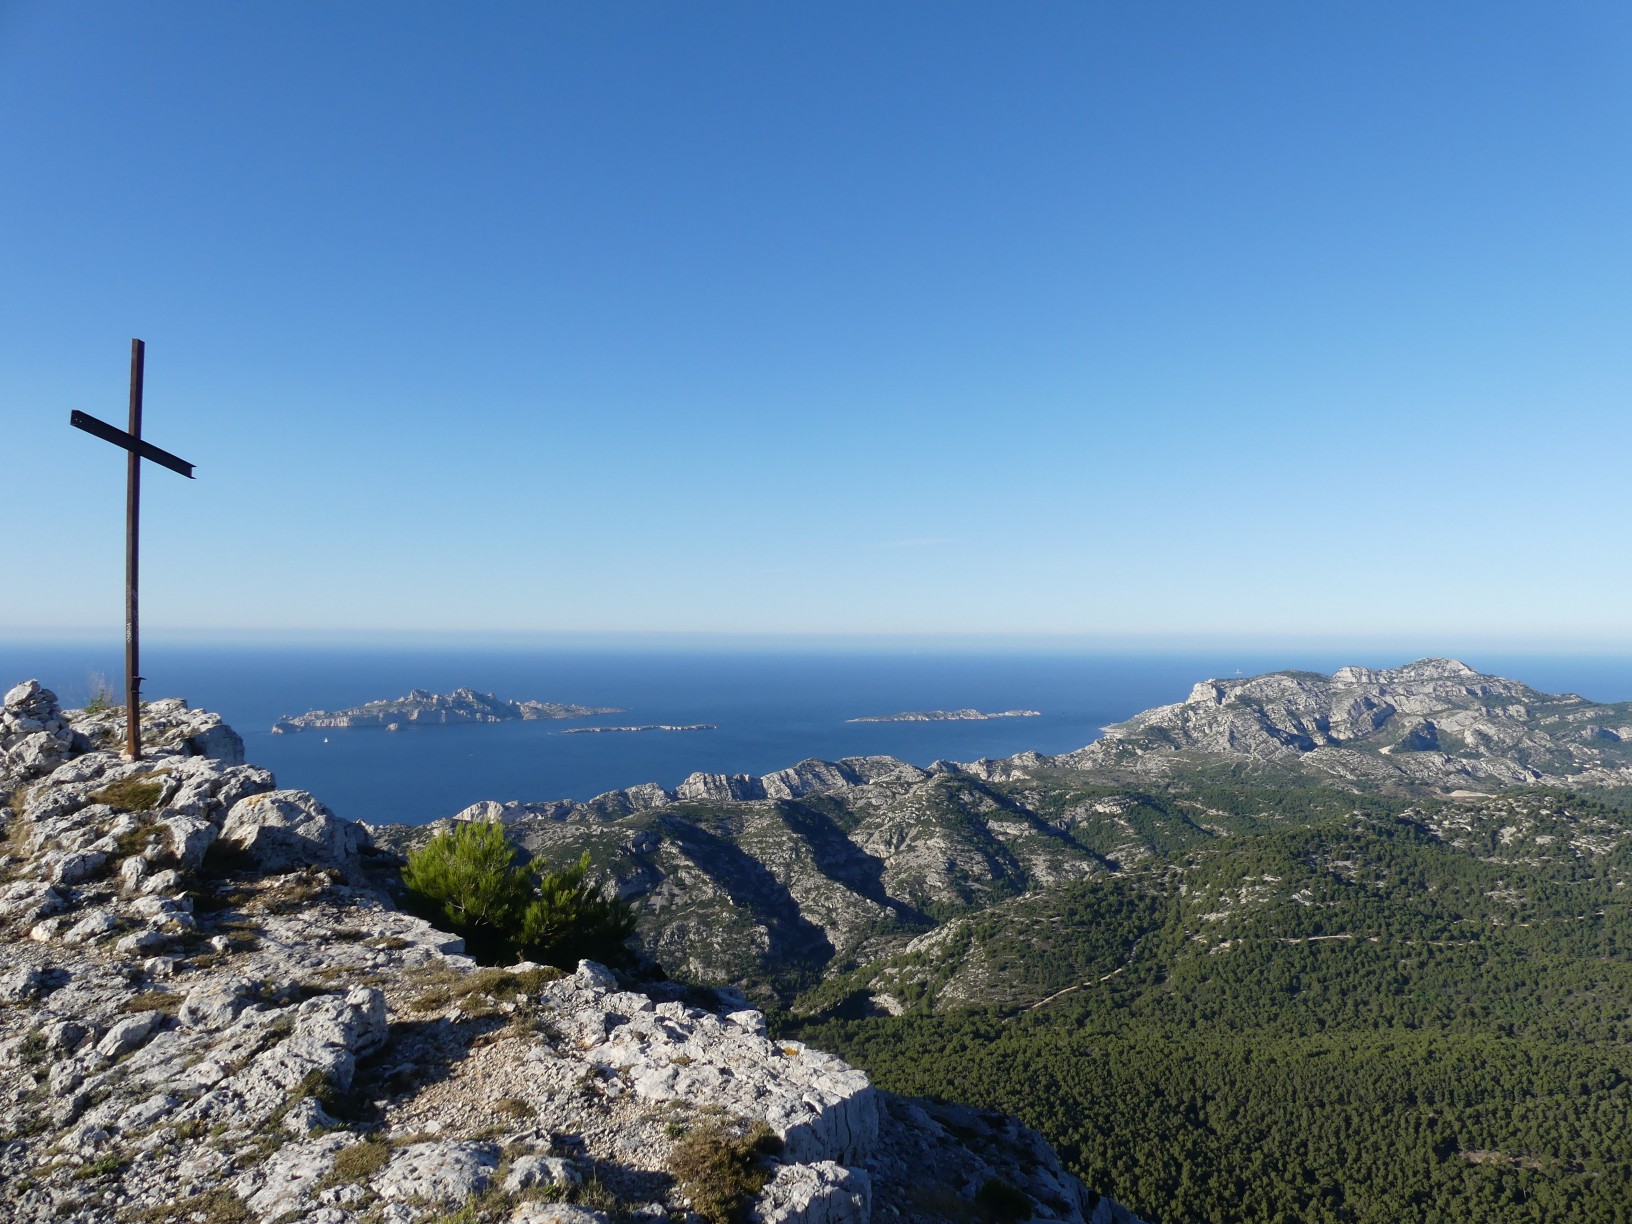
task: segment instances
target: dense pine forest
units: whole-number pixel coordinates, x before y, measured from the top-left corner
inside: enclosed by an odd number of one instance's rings
[[[783,1027],[866,1068],[882,1087],[1012,1111],[1043,1130],[1080,1177],[1155,1222],[1616,1221],[1632,1219],[1632,1157],[1624,1142],[1632,1110],[1632,823],[1626,800],[1540,789],[1473,801],[1406,802],[1305,787],[1269,795],[1238,783],[1191,781],[1172,796],[1150,795],[1143,810],[1171,831],[1204,818],[1228,834],[1202,842],[1177,834],[1138,868],[1018,899],[949,926],[943,939],[824,987]],[[844,994],[864,982],[875,993],[886,984],[901,1015],[858,1015]],[[976,992],[947,987],[974,977],[985,986],[976,1006],[953,1004]]]

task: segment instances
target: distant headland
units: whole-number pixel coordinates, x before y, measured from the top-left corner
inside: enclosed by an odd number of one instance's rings
[[[426,724],[481,723],[577,718],[619,713],[622,709],[531,701],[509,701],[462,686],[449,694],[438,694],[417,688],[401,699],[371,701],[357,707],[335,711],[317,710],[277,720],[271,728],[273,734],[293,733],[311,729],[381,727],[396,731],[405,722]]]
[[[850,723],[940,722],[947,721],[980,721],[1009,718],[1040,717],[1042,712],[1034,710],[1013,710],[998,712],[983,712],[972,708],[952,711],[939,710],[925,711],[909,711],[888,715],[859,717],[845,720]]]

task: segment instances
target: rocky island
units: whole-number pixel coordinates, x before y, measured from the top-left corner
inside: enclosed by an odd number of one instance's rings
[[[23,1224],[159,1221],[332,1224],[595,1224],[722,1219],[696,1161],[675,1159],[689,1137],[752,1132],[768,1150],[742,1209],[757,1224],[867,1224],[868,1220],[973,1220],[994,1200],[1017,1219],[1136,1224],[1127,1212],[1083,1187],[1037,1134],[1003,1114],[887,1094],[842,1060],[788,1037],[769,1038],[764,1017],[737,994],[611,971],[585,960],[568,972],[532,963],[481,969],[456,938],[401,910],[400,859],[306,792],[279,788],[269,771],[244,763],[242,740],[216,716],[167,699],[144,706],[143,761],[121,758],[122,713],[61,711],[53,693],[30,681],[6,692],[0,711],[0,1172],[6,1219]]]
[[[568,728],[562,733],[573,734],[629,733],[653,731],[664,732],[681,732],[714,730],[718,729],[716,724],[699,723],[684,725],[666,725],[652,724],[632,726],[607,726]]]
[[[1042,712],[1033,710],[1013,710],[997,712],[983,712],[972,708],[952,711],[937,710],[929,711],[909,711],[888,715],[859,717],[845,720],[850,723],[885,723],[963,721],[980,721],[1010,718],[1039,717]]]
[[[615,707],[594,707],[533,701],[510,701],[497,698],[493,693],[481,693],[469,687],[459,687],[450,694],[438,694],[416,688],[401,699],[372,701],[357,707],[336,711],[315,710],[279,719],[271,729],[274,734],[292,733],[310,729],[382,727],[395,730],[404,722],[431,724],[468,723],[489,723],[589,717],[623,712]]]

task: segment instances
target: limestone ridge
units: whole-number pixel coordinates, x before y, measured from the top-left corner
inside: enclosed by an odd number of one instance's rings
[[[341,711],[318,710],[279,719],[272,727],[273,734],[291,733],[309,729],[348,728],[377,726],[394,729],[404,722],[432,724],[463,723],[487,723],[576,718],[623,712],[617,708],[584,706],[532,701],[509,701],[462,686],[450,694],[438,694],[416,688],[401,699],[375,701]]]
[[[114,720],[60,711],[54,696],[31,681],[8,692],[0,709],[0,1033],[0,1176],[11,1221],[272,1220],[327,1224],[410,1224],[469,1207],[473,1218],[519,1221],[695,1220],[665,1166],[677,1135],[706,1115],[765,1121],[784,1141],[782,1158],[751,1214],[761,1223],[860,1224],[872,1217],[932,1220],[910,1197],[925,1187],[951,1193],[954,1212],[992,1181],[1007,1182],[1031,1198],[1035,1219],[1129,1224],[1127,1212],[1081,1187],[1036,1134],[1003,1117],[880,1094],[857,1069],[797,1042],[768,1040],[762,1016],[728,995],[687,996],[676,986],[634,990],[589,961],[569,975],[531,965],[479,970],[454,938],[395,908],[389,886],[396,864],[358,823],[341,820],[305,791],[278,790],[270,772],[242,762],[242,743],[217,718],[174,701],[149,704],[141,763],[100,747]]]
[[[1391,669],[1343,667],[1329,677],[1307,672],[1280,672],[1244,679],[1210,680],[1197,684],[1186,701],[1150,710],[1106,730],[1105,738],[1060,760],[1082,770],[1130,768],[1142,772],[1162,772],[1174,754],[1200,754],[1286,765],[1353,783],[1424,788],[1489,787],[1549,782],[1570,785],[1624,785],[1632,781],[1632,703],[1596,704],[1575,695],[1547,695],[1516,681],[1482,674],[1456,660],[1426,659]]]
[[[549,862],[569,861],[584,851],[642,905],[641,945],[670,970],[700,981],[754,981],[787,1002],[844,965],[889,957],[957,917],[1045,889],[1120,872],[1167,848],[1216,836],[1177,808],[1153,809],[1144,797],[1154,787],[1221,767],[1264,776],[1301,775],[1348,789],[1435,795],[1533,784],[1624,785],[1632,780],[1632,705],[1599,705],[1571,695],[1552,696],[1449,660],[1425,660],[1395,669],[1342,668],[1331,676],[1294,672],[1199,683],[1186,701],[1138,714],[1089,747],[1055,758],[1027,752],[1003,760],[918,767],[884,755],[808,761],[765,775],[694,773],[672,789],[652,783],[608,792],[586,802],[475,803],[456,818],[501,819],[518,842]],[[375,834],[398,848],[428,835],[428,829],[382,826]]]
[[[1482,674],[1455,660],[1425,659],[1395,669],[1341,668],[1330,677],[1308,672],[1278,672],[1250,678],[1199,682],[1184,702],[1158,707],[1105,729],[1103,740],[1055,758],[1027,751],[1005,759],[960,764],[941,760],[924,769],[888,756],[851,757],[832,762],[812,758],[766,776],[696,772],[671,789],[652,782],[615,790],[586,801],[480,802],[457,814],[456,819],[564,818],[578,812],[606,819],[668,805],[807,798],[890,782],[915,782],[956,772],[984,779],[1006,779],[1041,770],[1166,772],[1173,754],[1208,755],[1306,767],[1356,782],[1392,781],[1417,786],[1632,783],[1632,703],[1598,704],[1572,694],[1548,695],[1513,680]]]

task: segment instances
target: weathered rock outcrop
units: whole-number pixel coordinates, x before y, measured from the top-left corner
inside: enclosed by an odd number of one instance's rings
[[[217,844],[243,856],[249,866],[262,873],[279,874],[307,867],[325,867],[343,870],[372,842],[366,830],[354,822],[340,820],[312,796],[301,791],[274,791],[243,799],[234,805],[222,823]]]
[[[70,756],[75,749],[89,747],[88,743],[74,731],[58,707],[56,695],[32,680],[8,690],[0,707],[0,788],[44,774]]]
[[[394,868],[362,829],[241,760],[216,719],[156,701],[164,725],[143,729],[150,755],[135,763],[97,746],[110,723],[66,718],[45,689],[13,688],[0,715],[2,846],[0,868],[0,1170],[9,1221],[236,1220],[411,1224],[456,1211],[475,1221],[697,1220],[666,1164],[678,1136],[708,1118],[765,1122],[782,1140],[782,1155],[753,1215],[790,1224],[864,1224],[881,1205],[887,1218],[927,1219],[906,1196],[929,1175],[958,1203],[998,1176],[1034,1198],[1037,1219],[1100,1220],[1104,1212],[1034,1136],[1010,1123],[947,1127],[926,1107],[878,1093],[857,1069],[799,1043],[768,1038],[763,1017],[729,996],[691,997],[673,985],[634,990],[589,961],[570,974],[533,965],[481,970],[463,955],[460,941],[395,908],[388,885]]]
[[[200,756],[230,764],[243,764],[245,747],[240,736],[213,712],[190,709],[184,700],[171,698],[144,703],[141,719],[144,751],[150,749],[187,756]],[[94,747],[122,747],[125,736],[126,718],[123,706],[110,707],[97,712],[69,711],[75,729],[83,733]]]

